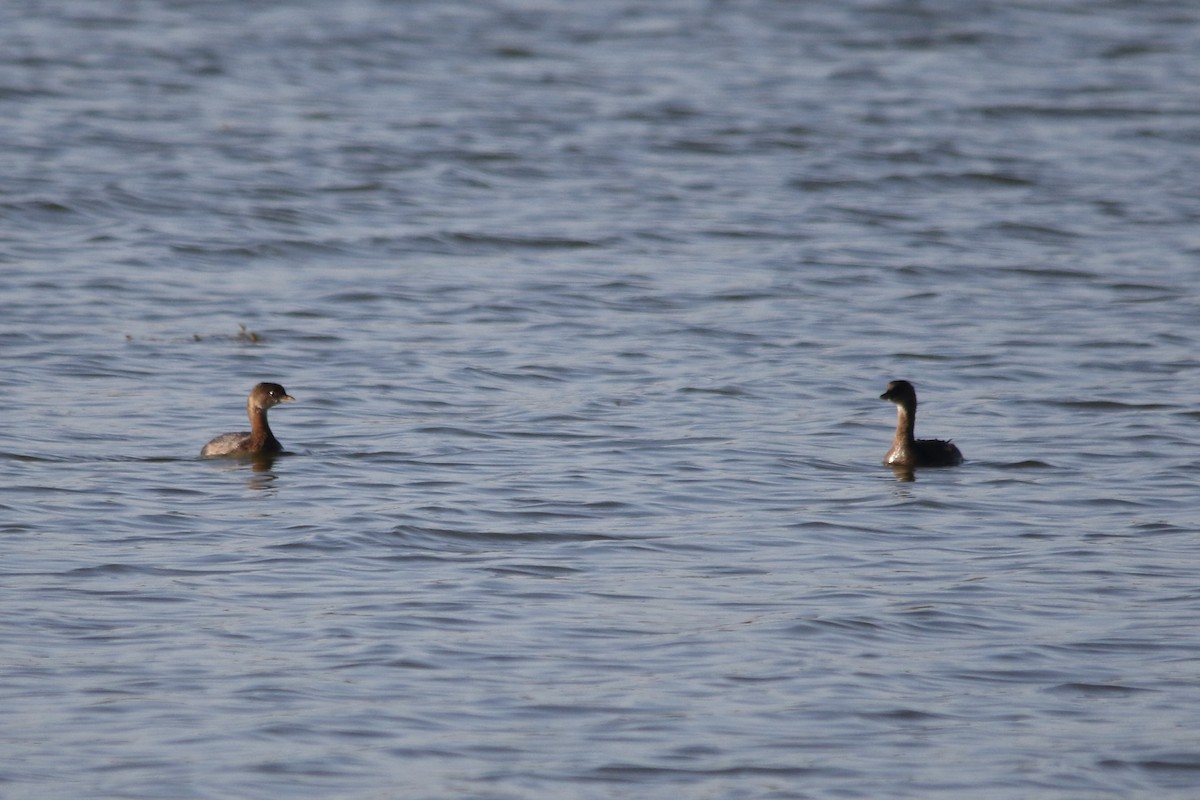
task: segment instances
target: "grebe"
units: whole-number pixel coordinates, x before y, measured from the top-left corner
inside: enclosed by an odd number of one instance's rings
[[[282,446],[272,433],[267,421],[267,410],[280,403],[295,401],[281,385],[273,383],[259,383],[251,390],[247,403],[247,411],[252,431],[227,433],[214,438],[203,447],[201,453],[201,457],[228,456],[249,456],[275,454],[282,451]]]
[[[891,401],[897,406],[898,416],[896,433],[891,447],[884,459],[885,464],[900,467],[932,467],[955,466],[964,462],[959,448],[949,441],[937,440],[917,440],[914,435],[917,401],[915,389],[908,381],[896,380],[890,382],[880,399]]]

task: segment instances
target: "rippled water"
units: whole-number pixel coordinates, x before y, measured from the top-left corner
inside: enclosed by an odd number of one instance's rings
[[[1187,798],[1200,791],[1200,591],[1198,290],[1200,10],[1185,2],[594,2],[12,2],[0,10],[0,355],[0,797],[734,798]],[[969,461],[961,468],[896,475],[882,465],[895,414],[877,395],[897,376],[915,381],[923,401],[918,434],[955,438]],[[273,411],[272,426],[291,453],[264,464],[197,458],[213,434],[245,428],[244,395],[257,380],[279,380],[299,402]]]

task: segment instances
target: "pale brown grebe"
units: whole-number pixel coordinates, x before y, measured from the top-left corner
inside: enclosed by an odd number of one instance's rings
[[[895,403],[898,411],[897,430],[891,447],[884,459],[885,464],[898,467],[930,467],[955,466],[963,463],[963,457],[959,449],[952,442],[940,440],[917,440],[914,435],[917,401],[915,389],[908,381],[896,380],[890,382],[880,398]]]
[[[247,411],[252,431],[227,433],[214,438],[203,447],[201,453],[201,457],[228,456],[249,456],[275,454],[282,451],[282,446],[272,433],[268,424],[267,412],[269,408],[281,403],[295,401],[281,385],[273,383],[259,383],[252,389],[247,402]]]

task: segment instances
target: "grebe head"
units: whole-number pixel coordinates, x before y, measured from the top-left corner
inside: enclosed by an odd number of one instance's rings
[[[913,385],[907,381],[903,380],[895,380],[888,383],[886,391],[880,395],[880,399],[887,400],[899,405],[916,405],[916,394]]]
[[[258,408],[266,409],[285,402],[292,402],[296,399],[287,394],[283,386],[275,383],[264,383],[256,384],[250,395],[250,404]]]

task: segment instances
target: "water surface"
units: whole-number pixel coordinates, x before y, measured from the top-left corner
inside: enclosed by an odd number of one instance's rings
[[[114,7],[60,0],[1,10],[0,369],[0,793],[6,798],[614,798],[1192,798],[1200,786],[1198,528],[1197,156],[1200,13],[1188,3],[993,3],[565,2],[134,3]],[[883,466],[895,412],[877,396],[890,378],[912,379],[922,399],[918,433],[957,441],[965,466],[898,476]],[[267,464],[197,458],[205,440],[244,427],[244,396],[258,380],[280,381],[297,400],[270,417],[289,453]]]

